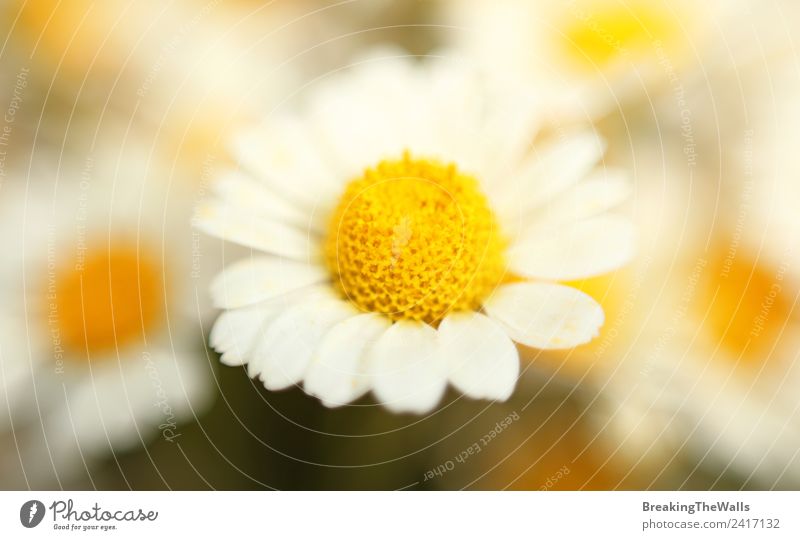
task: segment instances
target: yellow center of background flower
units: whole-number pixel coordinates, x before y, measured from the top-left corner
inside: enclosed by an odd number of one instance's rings
[[[496,219],[476,179],[457,170],[456,166],[425,159],[413,159],[407,152],[401,160],[384,160],[348,185],[331,220],[324,248],[326,262],[344,296],[365,311],[382,313],[394,320],[407,319],[423,321],[435,325],[449,312],[476,309],[502,280],[505,272],[504,251],[506,243],[501,236]]]
[[[106,249],[90,250],[82,261],[57,270],[55,276],[55,296],[53,306],[57,320],[59,335],[63,346],[73,352],[100,352],[143,340],[147,330],[152,328],[163,313],[161,267],[157,260],[133,246],[117,245]]]
[[[795,320],[792,294],[788,292],[789,285],[784,283],[780,268],[773,267],[741,249],[733,257],[728,250],[729,242],[721,244],[720,250],[711,261],[709,276],[699,305],[703,318],[703,325],[727,354],[721,356],[740,366],[759,365],[767,361],[776,354],[776,347],[781,337],[791,337]]]
[[[584,69],[601,69],[621,58],[628,58],[634,62],[647,55],[655,55],[656,42],[660,42],[662,46],[669,46],[680,34],[679,21],[658,1],[648,0],[621,2],[614,0],[602,0],[574,4],[574,9],[564,15],[565,19],[562,28],[564,45],[567,56]]]

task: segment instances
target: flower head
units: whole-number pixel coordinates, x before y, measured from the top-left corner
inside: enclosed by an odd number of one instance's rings
[[[258,375],[268,389],[277,390],[298,384],[330,406],[345,404],[370,391],[392,411],[427,412],[440,401],[448,381],[469,397],[504,400],[512,393],[520,368],[514,341],[538,348],[568,348],[591,340],[603,323],[603,312],[593,299],[573,288],[555,283],[613,271],[631,255],[632,235],[628,221],[604,213],[626,196],[626,181],[613,171],[601,171],[582,182],[602,155],[603,146],[591,133],[571,133],[545,146],[530,149],[538,108],[528,92],[497,92],[475,69],[439,60],[420,63],[399,55],[369,60],[313,89],[304,112],[269,118],[264,126],[236,140],[235,149],[244,170],[226,174],[215,186],[216,196],[199,207],[196,221],[205,231],[263,252],[228,267],[212,284],[212,299],[225,310],[212,331],[211,342],[228,365],[247,364],[250,375]]]
[[[129,448],[161,432],[166,425],[176,434],[177,423],[190,418],[210,400],[209,367],[195,361],[197,337],[188,314],[179,310],[194,296],[179,276],[188,275],[188,254],[182,250],[190,209],[184,203],[169,204],[161,177],[152,182],[147,167],[152,157],[144,146],[131,141],[124,150],[102,146],[83,161],[70,153],[60,156],[59,168],[51,168],[47,159],[38,164],[41,177],[32,178],[30,185],[11,184],[3,189],[0,235],[9,250],[0,280],[4,303],[0,315],[0,362],[6,375],[0,397],[9,406],[8,425],[35,462],[53,464],[32,474],[65,476],[83,470],[83,459]],[[108,155],[125,155],[119,162],[109,159]],[[37,429],[24,429],[34,422]]]

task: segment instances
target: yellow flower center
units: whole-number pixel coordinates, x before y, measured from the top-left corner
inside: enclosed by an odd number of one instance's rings
[[[623,2],[616,0],[602,0],[573,4],[574,9],[564,15],[565,21],[562,27],[565,53],[577,65],[587,69],[601,69],[621,58],[628,58],[633,62],[644,56],[655,54],[656,43],[660,42],[662,46],[667,46],[678,38],[681,30],[678,19],[660,2],[649,0],[638,0]]]
[[[147,331],[152,328],[163,314],[161,266],[156,259],[133,246],[119,244],[106,249],[95,249],[88,251],[82,261],[56,269],[49,296],[49,306],[62,346],[74,353],[95,353],[143,340]]]
[[[381,313],[394,320],[404,319],[419,320],[435,325],[449,312],[475,309],[502,280],[505,272],[504,253],[506,243],[501,236],[496,219],[475,178],[459,171],[454,164],[447,165],[427,159],[413,159],[407,152],[401,160],[383,160],[348,185],[332,217],[324,246],[325,260],[343,295],[363,310]]]

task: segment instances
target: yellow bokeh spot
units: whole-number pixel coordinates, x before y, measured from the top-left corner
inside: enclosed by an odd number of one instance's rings
[[[678,40],[681,34],[681,28],[678,20],[659,0],[637,0],[623,2],[619,0],[597,0],[573,4],[573,8],[566,14],[560,28],[563,35],[560,36],[567,56],[577,65],[590,70],[602,69],[620,59],[636,61],[646,56],[654,56],[658,46],[669,46]]]
[[[718,356],[728,358],[741,364],[759,364],[768,359],[773,348],[782,335],[788,335],[796,330],[790,327],[793,308],[792,295],[787,292],[788,285],[784,283],[781,269],[766,263],[744,251],[730,252],[726,246],[720,246],[721,251],[713,257],[709,266],[709,277],[700,299],[700,316],[705,318],[704,328],[727,354]]]
[[[94,353],[109,350],[143,340],[146,334],[163,315],[163,282],[160,264],[157,259],[132,245],[116,245],[107,249],[99,247],[89,251],[82,260],[56,270],[50,308],[57,322],[58,335],[64,348],[72,352],[74,357],[84,357],[81,353]]]
[[[435,325],[449,312],[478,309],[482,302],[503,279],[505,270],[504,253],[506,243],[501,236],[497,221],[476,179],[459,171],[454,164],[447,165],[428,159],[413,159],[407,152],[402,159],[384,160],[348,185],[332,217],[324,246],[326,263],[343,295],[363,310],[383,314],[394,320],[407,319],[423,321]]]
[[[96,2],[89,0],[71,0],[67,2],[56,0],[38,0],[34,2],[16,2],[21,5],[9,16],[17,17],[16,31],[23,33],[37,53],[37,59],[58,64],[60,70],[65,70],[70,75],[84,77],[90,62],[94,69],[110,69],[117,70],[121,64],[120,57],[126,56],[131,52],[118,50],[121,41],[118,26],[116,32],[109,29],[116,24],[124,24],[125,16],[132,16],[125,3],[112,1]]]

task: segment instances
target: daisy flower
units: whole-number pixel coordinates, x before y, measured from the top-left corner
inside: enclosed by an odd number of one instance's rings
[[[59,143],[79,126],[91,131],[110,111],[136,118],[136,126],[148,128],[160,140],[157,145],[198,164],[197,155],[214,151],[219,134],[268,109],[265,105],[299,80],[298,62],[286,62],[286,58],[313,45],[320,34],[328,29],[325,17],[303,17],[310,8],[301,1],[272,3],[258,6],[247,2],[178,0],[167,3],[156,0],[142,0],[133,6],[126,0],[76,0],[69,2],[46,0],[35,3],[11,0],[0,7],[4,19],[14,22],[9,41],[22,51],[23,64],[44,89],[25,96],[32,110],[60,108],[59,114],[46,114],[41,126],[53,131],[52,140]],[[320,59],[312,53],[304,58],[311,64]],[[7,71],[20,69],[12,63]],[[40,95],[48,98],[36,103]]]
[[[451,33],[455,44],[490,68],[497,76],[519,78],[533,83],[547,93],[555,111],[570,118],[594,118],[643,100],[653,101],[653,95],[664,89],[683,93],[684,75],[703,77],[706,64],[737,62],[745,56],[752,58],[753,21],[779,21],[763,15],[767,10],[763,3],[715,1],[699,3],[682,0],[508,0],[502,1],[478,0],[469,2],[443,2],[444,13],[459,29]]]
[[[616,170],[595,170],[605,146],[590,132],[563,133],[547,144],[530,148],[539,104],[522,90],[497,90],[479,72],[465,64],[441,59],[420,63],[404,55],[376,54],[312,88],[300,111],[274,113],[261,126],[239,136],[232,145],[241,166],[218,179],[214,197],[197,209],[197,223],[206,233],[253,248],[252,256],[226,268],[211,285],[212,300],[223,311],[209,338],[226,365],[244,365],[272,391],[298,385],[330,407],[345,404],[372,390],[377,400],[393,411],[423,413],[437,406],[448,383],[469,397],[504,401],[512,392],[520,370],[516,343],[543,349],[572,347],[593,339],[604,320],[603,311],[591,297],[557,282],[609,272],[625,264],[632,252],[632,227],[628,221],[605,212],[627,195],[626,179]]]
[[[686,185],[687,195],[673,204],[660,228],[665,231],[656,245],[674,245],[678,248],[660,256],[655,249],[630,265],[636,269],[628,288],[609,287],[600,301],[609,316],[610,334],[595,341],[599,347],[586,353],[597,367],[588,376],[598,394],[591,415],[618,445],[614,452],[656,470],[654,482],[669,480],[664,470],[687,462],[702,468],[715,485],[737,478],[745,486],[788,487],[800,480],[800,435],[796,388],[800,384],[797,299],[800,294],[800,275],[797,270],[796,240],[800,222],[787,220],[777,202],[797,193],[796,180],[780,181],[766,177],[736,202],[712,190],[706,193]],[[703,209],[716,202],[721,207],[718,213],[687,211],[690,202]],[[618,359],[614,364],[597,361],[604,356]],[[691,474],[677,480],[688,488]],[[646,233],[656,239],[655,229]]]
[[[0,401],[9,414],[0,415],[0,423],[22,445],[31,442],[21,458],[27,476],[55,471],[58,476],[73,473],[80,460],[130,448],[158,434],[174,442],[180,437],[180,423],[192,418],[210,402],[211,370],[201,355],[202,341],[196,322],[197,310],[186,247],[191,204],[181,214],[179,189],[153,174],[156,164],[148,150],[129,143],[122,152],[103,147],[79,163],[64,155],[58,168],[40,165],[25,178],[19,173],[3,185],[0,195],[3,217],[0,230],[6,250],[0,285],[3,295],[0,359]]]
[[[621,452],[660,469],[681,457],[717,474],[717,483],[728,472],[735,473],[745,485],[771,488],[796,485],[800,478],[800,409],[797,405],[796,390],[800,383],[797,299],[800,290],[800,278],[784,266],[775,266],[749,248],[740,247],[732,258],[730,240],[715,239],[709,257],[698,257],[692,267],[679,272],[674,287],[683,296],[694,295],[688,304],[678,298],[668,306],[665,301],[649,318],[660,323],[643,325],[635,346],[627,351],[618,371],[606,377],[601,402],[608,405],[598,417],[604,428],[615,434]],[[675,314],[686,313],[683,319]]]

